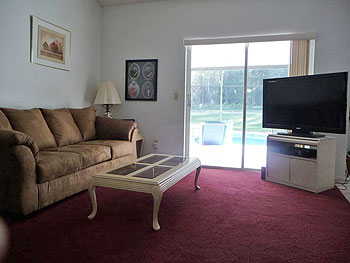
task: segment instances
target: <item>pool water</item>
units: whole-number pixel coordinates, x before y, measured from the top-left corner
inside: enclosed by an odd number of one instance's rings
[[[262,136],[249,136],[249,134],[246,138],[246,144],[249,145],[266,145],[266,137]],[[233,137],[232,139],[232,143],[235,144],[241,144],[242,142],[242,137]]]
[[[266,146],[266,136],[260,135],[251,135],[247,134],[246,139],[246,145],[257,145]],[[233,137],[232,139],[232,143],[235,144],[240,144],[242,143],[242,139],[241,134],[238,135]],[[201,138],[197,137],[193,140],[198,144],[200,144],[200,139]],[[225,143],[227,143],[227,139],[226,137]]]

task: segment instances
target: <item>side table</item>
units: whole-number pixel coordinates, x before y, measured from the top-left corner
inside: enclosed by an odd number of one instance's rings
[[[137,154],[137,158],[140,158],[142,156],[144,144],[144,136],[140,133],[138,133],[135,139],[136,139],[136,146]]]

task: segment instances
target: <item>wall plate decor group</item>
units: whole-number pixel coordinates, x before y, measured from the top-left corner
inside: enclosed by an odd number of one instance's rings
[[[71,32],[65,29],[34,16],[31,16],[31,62],[34,63],[50,67],[64,70],[69,71],[70,69],[70,60],[71,38]]]
[[[153,101],[157,101],[157,81],[158,59],[143,59],[141,60],[126,60],[125,100],[134,100]]]

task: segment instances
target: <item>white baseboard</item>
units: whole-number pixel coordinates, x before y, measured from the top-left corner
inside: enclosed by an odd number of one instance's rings
[[[346,178],[346,176],[336,176],[335,178],[335,182],[344,182]]]

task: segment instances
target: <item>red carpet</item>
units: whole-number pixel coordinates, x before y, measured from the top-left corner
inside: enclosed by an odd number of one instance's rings
[[[46,209],[24,220],[10,223],[11,241],[8,262],[187,262],[350,262],[350,205],[336,188],[320,194],[315,194],[261,180],[259,173],[237,172],[222,170],[203,169],[199,179],[200,191],[193,191],[194,172],[164,193],[159,214],[160,231],[156,232],[152,230],[152,195],[100,188],[97,191],[98,205],[98,214],[92,222],[86,218],[91,211],[91,205],[87,192],[75,196]]]

